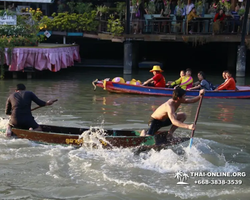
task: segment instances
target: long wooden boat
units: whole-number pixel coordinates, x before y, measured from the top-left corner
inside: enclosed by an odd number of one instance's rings
[[[147,147],[143,149],[154,148],[158,149],[161,147],[165,147],[179,144],[186,141],[191,139],[187,137],[183,138],[173,138],[171,139],[166,137],[166,132],[159,132],[154,136],[140,136],[140,131],[126,130],[105,130],[105,134],[103,137],[97,138],[100,143],[104,148],[121,147],[125,148],[130,147],[134,147],[143,146]],[[84,137],[82,138],[80,137],[84,131],[88,131],[88,129],[69,127],[63,127],[47,125],[41,125],[42,131],[27,130],[15,128],[12,128],[12,136],[18,138],[26,139],[37,142],[41,143],[50,144],[71,145],[76,146],[82,146],[86,142]],[[91,132],[97,132],[101,129],[96,129],[96,130],[92,128]]]
[[[168,96],[172,96],[173,90],[175,89],[169,88],[161,88],[144,86],[138,85],[126,84],[109,81],[102,81],[98,80],[94,82],[93,83],[93,84],[106,90],[110,92],[119,93],[139,94],[144,95]],[[238,98],[245,99],[250,98],[250,86],[237,86],[238,90],[233,91],[233,90],[212,91],[206,91],[204,98]],[[199,94],[199,90],[193,90],[189,91],[186,91],[186,96],[196,96]]]

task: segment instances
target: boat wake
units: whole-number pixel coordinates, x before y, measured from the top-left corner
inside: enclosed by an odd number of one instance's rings
[[[53,178],[53,183],[46,182],[48,178],[44,178],[44,182],[51,188],[56,184],[69,182],[71,187],[77,187],[81,185],[100,191],[112,191],[112,194],[116,193],[125,198],[128,194],[132,199],[136,199],[136,194],[139,193],[147,199],[159,198],[160,199],[169,199],[172,195],[174,199],[188,199],[192,198],[213,199],[226,199],[227,195],[232,195],[234,200],[238,195],[245,196],[249,195],[249,182],[243,177],[234,177],[243,181],[243,185],[234,185],[217,187],[219,185],[200,185],[195,183],[201,177],[191,177],[191,172],[227,172],[232,173],[245,171],[249,172],[250,161],[250,155],[238,148],[218,143],[214,141],[199,138],[195,138],[191,149],[189,146],[189,142],[187,141],[176,146],[158,151],[152,149],[146,152],[135,154],[134,149],[130,148],[103,148],[103,142],[109,144],[105,139],[105,131],[99,127],[91,127],[90,130],[84,132],[80,137],[84,142],[83,148],[72,148],[59,146],[37,144],[35,146],[31,143],[22,144],[24,140],[8,140],[8,145],[0,145],[4,154],[0,159],[5,160],[5,162],[22,163],[32,158],[33,162],[27,162],[25,166],[29,172],[31,168],[33,173],[39,173]],[[181,185],[177,183],[181,180],[176,179],[175,174],[180,171],[190,176],[185,182],[189,184]],[[28,165],[38,165],[42,168],[38,171]],[[6,144],[7,139],[0,139],[0,143]],[[0,129],[6,121],[0,122]],[[224,178],[212,177],[216,180]],[[21,176],[19,180],[23,180]]]

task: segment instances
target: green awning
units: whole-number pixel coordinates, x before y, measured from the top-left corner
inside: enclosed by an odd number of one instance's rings
[[[53,3],[54,0],[6,0],[6,2],[23,2],[26,3],[24,2],[31,3]],[[0,0],[0,1],[4,1],[5,0]]]

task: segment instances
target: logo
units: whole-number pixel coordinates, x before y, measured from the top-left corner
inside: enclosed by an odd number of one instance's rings
[[[176,183],[179,185],[185,185],[190,183],[184,182],[188,180],[189,176],[189,175],[184,172],[180,171],[178,171],[177,173],[176,171],[174,178],[180,180]]]

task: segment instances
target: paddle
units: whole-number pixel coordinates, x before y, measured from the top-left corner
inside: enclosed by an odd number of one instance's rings
[[[201,107],[203,96],[205,94],[203,94],[200,99],[197,109],[194,122],[194,125],[196,125],[198,119],[199,113]],[[193,138],[195,130],[194,131],[193,129],[191,134],[189,147],[191,148],[193,142]]]
[[[38,106],[30,110],[33,111],[42,107],[45,107],[43,106]],[[57,101],[58,101],[58,99],[54,99],[56,100],[53,100],[53,103]],[[1,116],[2,121],[3,120],[8,119],[6,118],[2,118]]]
[[[33,111],[42,107],[45,107],[43,106],[38,106],[30,110]],[[59,100],[57,99],[56,99],[52,101],[53,103]]]

